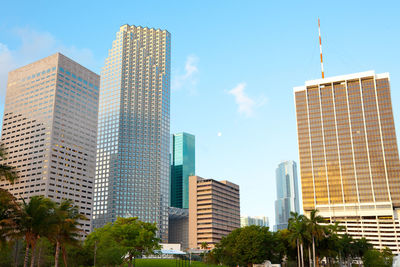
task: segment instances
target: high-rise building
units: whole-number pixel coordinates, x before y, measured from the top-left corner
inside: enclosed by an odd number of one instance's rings
[[[15,166],[18,172],[19,178],[13,186],[5,182],[0,182],[0,187],[8,189],[15,197],[27,200],[34,195],[42,195],[50,198],[58,202],[64,199],[71,199],[79,208],[80,213],[86,216],[89,220],[81,222],[81,227],[86,233],[90,233],[95,169],[98,103],[99,91],[99,76],[93,72],[61,54],[58,53],[9,72],[1,141],[7,150],[8,157],[5,163],[11,166]]]
[[[195,175],[195,136],[187,133],[181,133],[173,134],[172,139],[172,162],[171,169],[170,192],[170,197],[171,201],[170,206],[179,208],[188,209],[189,205],[189,176]]]
[[[254,225],[258,226],[269,227],[269,221],[268,217],[264,216],[253,216],[255,217],[249,216],[241,216],[240,219],[240,227],[242,227]]]
[[[389,73],[376,74],[372,71],[364,72],[322,79],[307,81],[304,86],[294,88],[296,109],[302,191],[304,212],[308,214],[312,209],[318,209],[321,216],[325,217],[328,223],[338,222],[345,226],[347,233],[357,237],[365,237],[379,250],[387,246],[397,255],[400,251],[400,178],[400,165],[391,103]]]
[[[222,237],[226,236],[235,229],[240,227],[240,199],[239,186],[228,181],[218,181],[211,179],[205,179],[198,176],[189,176],[189,249],[194,249],[201,248],[201,243],[206,242],[211,249],[220,241]]]
[[[293,212],[300,213],[299,204],[298,186],[297,173],[297,164],[293,161],[284,161],[278,165],[278,167],[276,170],[276,182],[277,198],[275,202],[275,230],[279,230],[286,229],[288,225],[288,221],[290,217],[290,213]]]
[[[168,240],[168,218],[170,163],[169,159],[170,127],[170,64],[171,36],[169,31],[137,26],[123,25],[117,33],[101,73],[101,79],[99,120],[94,208],[94,227],[99,227],[109,222],[115,221],[117,217],[137,216],[140,220],[148,222],[156,222],[159,231],[159,235],[164,241]]]

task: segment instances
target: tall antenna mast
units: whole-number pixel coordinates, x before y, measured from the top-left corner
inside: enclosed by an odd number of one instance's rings
[[[323,63],[322,48],[321,37],[320,24],[320,20],[318,17],[318,23],[319,39],[320,55],[321,66],[322,78],[323,80],[324,78],[324,70]]]

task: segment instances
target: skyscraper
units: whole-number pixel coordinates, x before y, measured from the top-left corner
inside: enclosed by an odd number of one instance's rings
[[[99,86],[99,76],[70,59],[58,53],[9,72],[1,141],[7,150],[8,158],[5,163],[11,166],[15,166],[19,175],[18,181],[13,185],[0,181],[0,187],[5,188],[18,198],[28,200],[31,196],[42,195],[59,202],[63,199],[71,199],[79,208],[80,213],[88,217],[88,221],[82,221],[82,229],[88,234],[91,228],[90,218],[92,214],[93,188],[94,184]]]
[[[175,207],[179,208],[188,209],[189,207],[189,176],[195,175],[195,136],[187,133],[181,133],[173,134],[172,139],[173,146],[171,172],[170,191],[171,207]]]
[[[171,37],[169,31],[138,26],[123,25],[117,33],[101,73],[101,81],[96,173],[94,215],[94,226],[99,227],[109,222],[115,221],[117,217],[137,216],[140,220],[148,222],[156,222],[159,229],[159,236],[166,241],[168,236],[169,177],[170,173],[169,151],[170,127],[170,61]]]
[[[400,165],[391,103],[389,73],[377,74],[373,71],[308,81],[303,86],[294,88],[296,108],[303,205],[306,215],[313,209],[318,209],[327,222],[339,222],[347,228],[347,233],[359,237],[365,237],[377,248],[382,249],[386,246],[399,254],[400,226],[399,218],[400,212]]]
[[[300,212],[299,205],[298,185],[297,174],[297,164],[293,161],[286,161],[279,164],[276,170],[276,181],[277,199],[275,202],[275,230],[279,230],[286,229],[288,225],[288,221],[290,217],[290,212]]]

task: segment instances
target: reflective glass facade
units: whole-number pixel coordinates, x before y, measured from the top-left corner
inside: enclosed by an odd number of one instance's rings
[[[278,230],[287,229],[288,221],[290,217],[290,212],[300,212],[299,205],[298,185],[297,172],[297,164],[293,161],[286,161],[279,164],[276,170],[276,181],[277,199],[275,202],[275,229]]]
[[[389,73],[377,74],[372,71],[305,82],[306,86],[294,88],[296,108],[303,205],[306,214],[315,207],[329,222],[338,221],[347,226],[347,232],[360,237],[364,236],[377,248],[381,249],[388,245],[396,254],[400,252],[399,240],[400,236],[399,210],[400,206],[400,165],[391,103]]]
[[[195,175],[195,136],[187,133],[177,133],[172,136],[172,147],[173,151],[172,156],[170,191],[171,207],[174,207],[188,209],[189,207],[189,176]]]
[[[101,73],[99,123],[97,151],[96,180],[95,186],[94,227],[99,227],[109,222],[115,221],[117,217],[137,216],[140,220],[148,222],[156,222],[159,229],[159,236],[166,241],[168,236],[169,177],[170,173],[169,153],[170,131],[170,62],[171,38],[170,33],[165,30],[155,29],[137,26],[123,25],[117,33]]]

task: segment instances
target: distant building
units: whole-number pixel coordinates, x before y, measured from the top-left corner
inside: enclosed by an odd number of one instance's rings
[[[220,241],[222,237],[227,235],[234,230],[240,227],[240,199],[239,186],[228,181],[218,181],[211,179],[205,179],[198,176],[189,176],[189,249],[199,248],[203,242],[206,242],[211,249]]]
[[[264,216],[257,216],[253,217],[249,216],[241,216],[240,219],[240,226],[243,227],[253,225],[268,227],[269,227],[269,221],[268,217]]]
[[[293,161],[286,161],[279,164],[276,170],[276,181],[277,199],[275,202],[275,222],[274,231],[279,230],[286,229],[288,225],[288,221],[290,217],[290,212],[300,212],[299,205],[298,181],[297,178],[297,164]]]
[[[89,219],[81,222],[83,233],[88,234],[91,229],[91,221],[95,172],[96,142],[100,76],[85,67],[59,53],[50,56],[9,72],[1,140],[7,151],[7,158],[3,163],[15,167],[18,171],[19,178],[13,185],[6,182],[0,182],[0,187],[9,190],[14,196],[28,200],[31,196],[42,195],[59,202],[63,199],[71,199],[79,208],[79,212]]]
[[[173,207],[187,209],[189,208],[189,176],[195,175],[195,136],[184,132],[180,133],[174,134],[172,136],[172,163],[171,168],[170,191],[170,206]]]
[[[390,91],[390,78],[388,73],[377,74],[373,71],[364,72],[308,81],[302,86],[294,87],[302,190],[303,206],[304,212],[307,216],[313,209],[319,210],[319,214],[328,222],[333,223],[337,222],[346,227],[346,233],[357,238],[365,237],[377,249],[388,247],[396,254],[400,254],[400,165]]]
[[[189,226],[189,213],[188,209],[182,209],[173,207],[169,207],[169,222],[168,243],[174,244],[175,243],[181,244],[182,249],[185,250],[189,248],[188,240]]]

